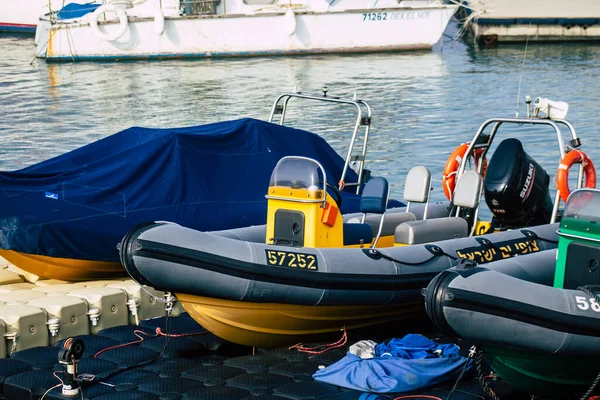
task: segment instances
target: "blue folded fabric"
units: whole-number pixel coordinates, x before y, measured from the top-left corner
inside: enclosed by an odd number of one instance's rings
[[[451,344],[441,345],[421,335],[410,334],[401,339],[393,339],[386,343],[380,343],[376,348],[376,358],[362,359],[351,353],[335,363],[313,374],[313,379],[343,387],[363,391],[377,393],[398,393],[416,390],[442,382],[457,375],[470,360],[460,355],[458,346]]]
[[[78,3],[67,3],[57,14],[57,18],[60,20],[76,18],[79,18],[85,15],[94,11],[103,4],[95,3],[80,4]]]
[[[386,343],[385,342],[378,344],[375,348],[375,356],[379,357],[387,355],[409,359],[420,359],[434,357],[438,357],[443,354],[444,357],[457,356],[460,349],[455,344],[439,344],[419,334],[408,334],[401,339],[395,338]]]

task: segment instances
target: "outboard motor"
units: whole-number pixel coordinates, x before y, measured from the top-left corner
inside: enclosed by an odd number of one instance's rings
[[[522,144],[518,139],[510,138],[502,141],[494,153],[489,163],[484,183],[484,193],[486,202],[493,215],[492,227],[496,229],[509,229],[518,227],[531,226],[549,223],[553,206],[549,191],[549,177],[545,170],[524,151]]]

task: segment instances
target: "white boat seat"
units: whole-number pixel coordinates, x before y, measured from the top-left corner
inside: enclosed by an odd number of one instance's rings
[[[412,202],[420,203],[424,203],[426,204],[423,216],[424,221],[427,219],[428,204],[431,190],[431,174],[428,168],[421,166],[414,166],[408,173],[405,180],[404,195],[404,199],[407,203],[407,212],[410,212],[410,207]]]
[[[461,212],[461,208],[465,208],[477,210],[479,206],[483,183],[483,179],[480,174],[472,170],[464,172],[459,179],[454,193],[453,202],[456,207],[456,213],[454,216],[459,217]],[[477,224],[471,221],[471,225],[469,234],[473,235]],[[474,219],[477,219],[477,212],[475,212]]]
[[[461,208],[467,208],[474,209],[479,206],[479,202],[483,180],[477,172],[473,171],[466,171],[460,178],[455,189],[453,201],[457,209],[456,215],[451,217],[423,220],[404,223],[397,227],[394,236],[394,243],[401,245],[405,245],[420,244],[469,236],[472,233],[468,223],[465,219],[458,217]]]
[[[458,182],[454,193],[453,202],[455,206],[473,209],[478,207],[480,200],[481,190],[483,182],[481,175],[474,171],[470,170],[464,172]]]
[[[422,244],[436,241],[447,240],[456,238],[467,237],[469,233],[468,225],[465,219],[458,217],[448,217],[426,220],[412,221],[400,224],[395,230],[394,241],[396,244],[405,245]]]
[[[344,245],[364,244],[372,242],[372,247],[375,247],[382,231],[389,195],[389,185],[387,180],[382,177],[373,177],[365,184],[360,201],[360,210],[363,214],[360,223],[344,223],[343,227],[344,237]],[[368,214],[377,214],[378,224],[377,234],[373,235],[374,231],[366,221]]]

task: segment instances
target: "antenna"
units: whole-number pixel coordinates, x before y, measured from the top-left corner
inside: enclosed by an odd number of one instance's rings
[[[519,109],[518,111],[519,104],[521,85],[524,68],[528,46],[529,34],[527,34],[525,47],[521,70],[519,80],[517,97],[516,102],[516,118],[520,117],[519,116]],[[529,27],[531,27],[531,18],[529,22]]]

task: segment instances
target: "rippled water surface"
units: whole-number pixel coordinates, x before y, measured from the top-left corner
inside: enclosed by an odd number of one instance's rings
[[[489,48],[478,48],[463,40],[454,41],[448,38],[458,28],[451,25],[443,42],[431,51],[341,56],[317,56],[120,63],[47,64],[42,60],[33,61],[35,46],[31,38],[0,37],[0,170],[14,170],[65,152],[131,126],[166,127],[193,125],[243,117],[268,118],[272,103],[279,94],[297,87],[302,91],[318,92],[325,84],[332,95],[351,96],[355,93],[373,108],[372,138],[368,168],[390,179],[394,198],[401,198],[404,175],[410,167],[420,164],[430,167],[436,180],[434,199],[444,198],[440,186],[442,169],[449,154],[459,143],[470,140],[481,123],[491,117],[514,117],[520,78],[521,95],[540,96],[569,102],[569,116],[583,140],[584,148],[593,159],[600,160],[599,125],[600,46],[591,44],[529,44],[526,53],[524,44]],[[336,149],[344,149],[351,132],[352,113],[322,106],[311,107],[301,102],[289,119],[290,125],[322,133]],[[523,141],[526,150],[554,176],[558,161],[556,138],[551,130],[520,130],[514,133]],[[525,108],[521,100],[519,107],[522,116]]]

